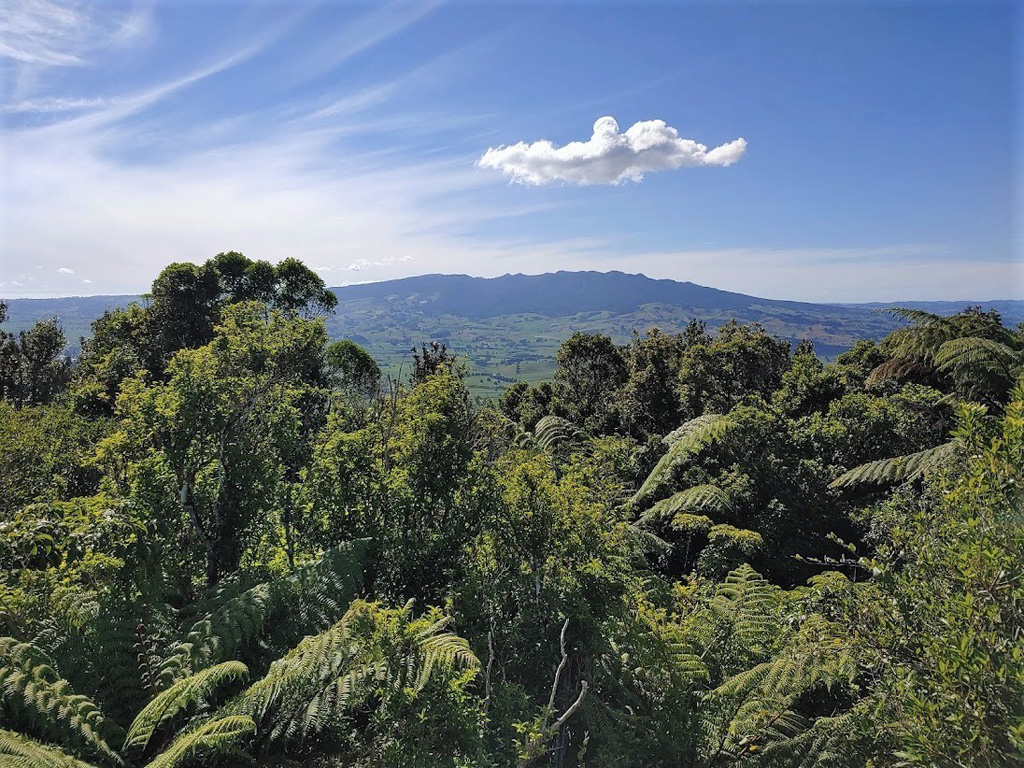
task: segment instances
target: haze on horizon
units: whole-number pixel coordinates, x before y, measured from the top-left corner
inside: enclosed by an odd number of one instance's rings
[[[788,4],[715,6],[702,3],[631,5],[419,3],[89,3],[66,0],[13,0],[0,24],[0,297],[139,294],[167,262],[204,260],[225,249],[273,261],[297,255],[333,286],[430,273],[502,274],[581,270],[636,272],[771,298],[821,302],[1024,299],[1021,233],[1014,228],[1021,164],[1016,148],[1014,72],[1024,61],[1020,39],[1024,15],[1017,4],[851,2],[823,7]]]

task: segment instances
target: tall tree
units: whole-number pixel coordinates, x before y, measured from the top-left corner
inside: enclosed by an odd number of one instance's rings
[[[609,337],[602,334],[575,332],[558,348],[555,367],[553,409],[570,420],[594,432],[604,432],[617,423],[616,394],[627,378],[626,362],[622,352]]]
[[[619,392],[619,406],[623,427],[633,436],[640,439],[656,434],[663,434],[678,425],[682,414],[676,385],[678,380],[680,363],[685,344],[683,337],[664,334],[654,327],[643,338],[637,333],[625,352],[627,362],[628,380]]]
[[[315,318],[328,314],[337,303],[337,298],[325,285],[322,279],[296,259],[286,259],[276,266],[264,261],[253,261],[238,252],[224,252],[200,265],[185,262],[171,264],[158,275],[144,305],[131,304],[127,309],[109,311],[93,324],[93,337],[85,341],[75,389],[75,399],[83,412],[111,414],[121,381],[142,370],[158,378],[164,377],[169,360],[181,349],[194,349],[210,342],[226,308],[241,302],[255,301],[284,314]]]
[[[31,328],[16,334],[0,331],[0,399],[19,406],[28,405],[40,405],[52,402],[65,388],[71,374],[71,363],[65,353],[66,339],[56,319],[50,319],[38,322]],[[6,316],[6,309],[5,305],[0,310],[0,315]]]
[[[688,345],[682,356],[679,385],[684,417],[690,418],[710,413],[725,413],[748,396],[760,396],[766,398],[780,385],[783,375],[789,367],[789,344],[770,335],[758,324],[742,325],[734,320],[722,326],[713,338]]]
[[[117,406],[123,428],[101,447],[101,456],[106,466],[121,466],[120,454],[127,448],[134,491],[167,514],[176,511],[203,548],[207,581],[214,584],[222,574],[236,568],[248,542],[275,507],[284,461],[302,426],[299,404],[308,391],[304,372],[321,367],[325,335],[322,322],[286,317],[274,311],[265,321],[261,304],[242,303],[226,311],[216,339],[199,349],[179,351],[170,362],[167,381],[148,384],[138,378],[125,385]]]

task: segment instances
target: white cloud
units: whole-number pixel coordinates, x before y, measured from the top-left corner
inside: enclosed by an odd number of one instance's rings
[[[62,267],[57,270],[58,274],[65,275],[73,275],[75,270],[66,267]]]
[[[379,267],[384,266],[384,262],[380,261],[374,261],[364,258],[362,258],[351,264],[346,268],[350,271],[360,271],[360,270],[372,267]]]
[[[596,121],[591,138],[585,142],[572,142],[559,148],[547,140],[489,148],[478,161],[479,166],[500,170],[520,183],[539,185],[560,181],[581,185],[618,184],[627,181],[639,182],[646,172],[677,169],[686,166],[728,166],[738,161],[746,151],[747,142],[740,138],[712,149],[693,140],[680,137],[678,131],[661,120],[640,121],[621,134],[614,118],[605,116]]]
[[[87,63],[87,57],[101,47],[121,47],[132,43],[147,34],[151,26],[151,8],[147,5],[139,5],[122,14],[107,8],[97,13],[89,13],[92,9],[80,2],[45,0],[13,0],[0,18],[0,55],[23,65],[38,67],[56,67],[81,66]]]

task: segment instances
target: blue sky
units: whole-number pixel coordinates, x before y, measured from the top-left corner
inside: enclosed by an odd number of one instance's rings
[[[1011,3],[527,3],[165,2],[117,3],[9,0],[0,23],[0,297],[140,292],[170,261],[201,261],[225,249],[273,260],[298,255],[333,285],[435,272],[493,275],[586,269],[640,272],[769,297],[817,301],[1024,298],[1021,235],[1014,227],[1020,204],[1019,93],[1021,14]]]

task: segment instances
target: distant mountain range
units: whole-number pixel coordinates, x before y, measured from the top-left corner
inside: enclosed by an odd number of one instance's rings
[[[518,378],[537,381],[550,377],[558,344],[575,330],[604,332],[620,343],[628,340],[634,332],[656,327],[670,333],[680,332],[693,317],[705,320],[712,329],[733,318],[743,322],[759,322],[771,333],[790,340],[811,339],[819,353],[829,358],[849,347],[858,338],[879,339],[900,325],[894,318],[877,310],[890,304],[820,304],[772,300],[681,282],[618,272],[559,272],[541,275],[509,275],[489,279],[457,275],[429,275],[334,288],[340,303],[326,325],[332,338],[350,338],[365,346],[394,375],[408,365],[410,348],[423,341],[440,340],[472,362],[471,386],[478,394],[493,395]],[[8,300],[9,318],[4,327],[16,331],[44,318],[57,316],[72,343],[89,333],[89,324],[109,308],[125,306],[137,296],[94,296],[61,298]],[[912,306],[948,315],[976,303],[1000,311],[1007,326],[1024,322],[1024,301],[966,301],[962,302],[893,302],[901,306]]]

